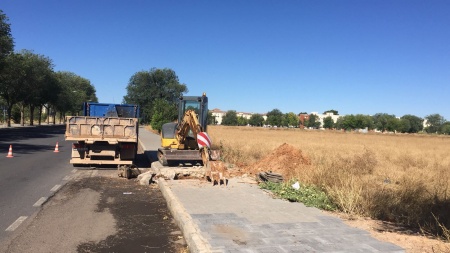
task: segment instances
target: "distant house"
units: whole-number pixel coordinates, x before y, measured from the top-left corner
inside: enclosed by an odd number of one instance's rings
[[[304,113],[302,113],[298,114],[299,121],[301,129],[302,128],[304,128],[304,122],[308,120],[309,120],[309,115],[313,114],[313,115],[317,116],[317,119],[315,119],[321,123],[321,127],[323,127],[325,117],[331,117],[334,123],[336,123],[338,119],[339,118],[343,116],[339,115],[335,115],[331,112],[323,113],[325,114],[320,114],[317,112],[311,112],[310,114]]]
[[[215,124],[221,125],[223,118],[226,114],[226,111],[223,111],[218,108],[214,108],[216,109],[210,110],[210,111],[215,119]],[[250,119],[253,114],[255,114],[256,113],[240,112],[236,112],[237,116],[238,117],[242,117],[246,119]],[[260,114],[263,116],[264,120],[268,119],[267,118],[266,114]]]
[[[237,117],[242,117],[246,119],[250,119],[253,113],[241,112],[237,112]]]
[[[317,116],[318,118],[317,120],[321,122],[321,127],[323,127],[323,123],[325,118],[330,117],[331,117],[334,123],[336,123],[338,119],[339,118],[343,116],[339,115],[335,115],[331,112],[328,112],[324,114],[320,114],[317,112],[311,112],[311,114],[313,114]]]
[[[216,108],[210,111],[212,114],[212,115],[215,119],[215,124],[219,124],[219,126],[222,122],[223,117],[226,115],[226,112],[221,110],[217,108]]]
[[[308,120],[309,120],[309,115],[306,113],[300,113],[299,115],[298,113],[299,123],[300,123],[299,127],[304,128],[304,122]]]

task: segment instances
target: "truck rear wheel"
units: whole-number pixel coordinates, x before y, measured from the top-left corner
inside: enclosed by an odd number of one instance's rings
[[[131,170],[130,168],[126,168],[125,170],[124,168],[124,176],[126,179],[130,179],[131,177],[131,173],[132,175]]]

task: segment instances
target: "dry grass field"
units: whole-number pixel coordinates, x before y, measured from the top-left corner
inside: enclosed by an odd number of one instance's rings
[[[366,133],[368,134],[330,131],[292,129],[276,129],[240,127],[210,126],[208,130],[214,145],[222,150],[222,156],[225,161],[236,165],[242,169],[242,173],[254,173],[259,170],[271,170],[272,164],[268,163],[265,169],[258,162],[285,143],[300,151],[304,158],[311,162],[291,164],[281,164],[289,170],[285,170],[284,177],[320,187],[325,191],[342,212],[352,215],[368,217],[410,226],[435,235],[439,234],[443,239],[450,240],[450,167],[450,137],[442,136]],[[289,161],[289,157],[280,157],[281,161]],[[254,168],[253,164],[258,164],[258,168]]]

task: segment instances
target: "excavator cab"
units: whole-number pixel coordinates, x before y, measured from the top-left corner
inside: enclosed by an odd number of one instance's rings
[[[200,132],[206,132],[207,125],[208,105],[208,99],[205,93],[201,96],[188,96],[180,97],[178,104],[178,118],[177,122],[166,123],[162,126],[161,137],[161,147],[158,151],[158,158],[161,164],[168,165],[170,161],[201,161],[202,159],[197,141],[197,134]]]
[[[190,96],[180,97],[178,105],[178,123],[181,123],[187,110],[193,110],[196,114],[198,118],[198,121],[204,132],[205,131],[206,132],[207,125],[208,105],[208,98],[207,98],[205,93],[200,97],[194,96]]]

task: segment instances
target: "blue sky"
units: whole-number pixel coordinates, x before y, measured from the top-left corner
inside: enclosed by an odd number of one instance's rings
[[[27,49],[52,58],[56,70],[70,71],[90,80],[96,88],[99,101],[121,103],[129,78],[136,72],[153,68],[171,68],[176,72],[181,82],[186,84],[189,90],[188,95],[200,95],[207,91],[210,109],[234,110],[246,112],[265,113],[275,108],[285,112],[321,112],[331,109],[338,110],[340,114],[361,114],[390,113],[399,117],[408,114],[424,117],[437,112],[450,121],[450,1],[380,0],[279,1],[271,0],[226,1],[210,0],[199,1],[91,0],[64,1],[58,0],[1,0],[0,7],[10,20],[16,50]]]

